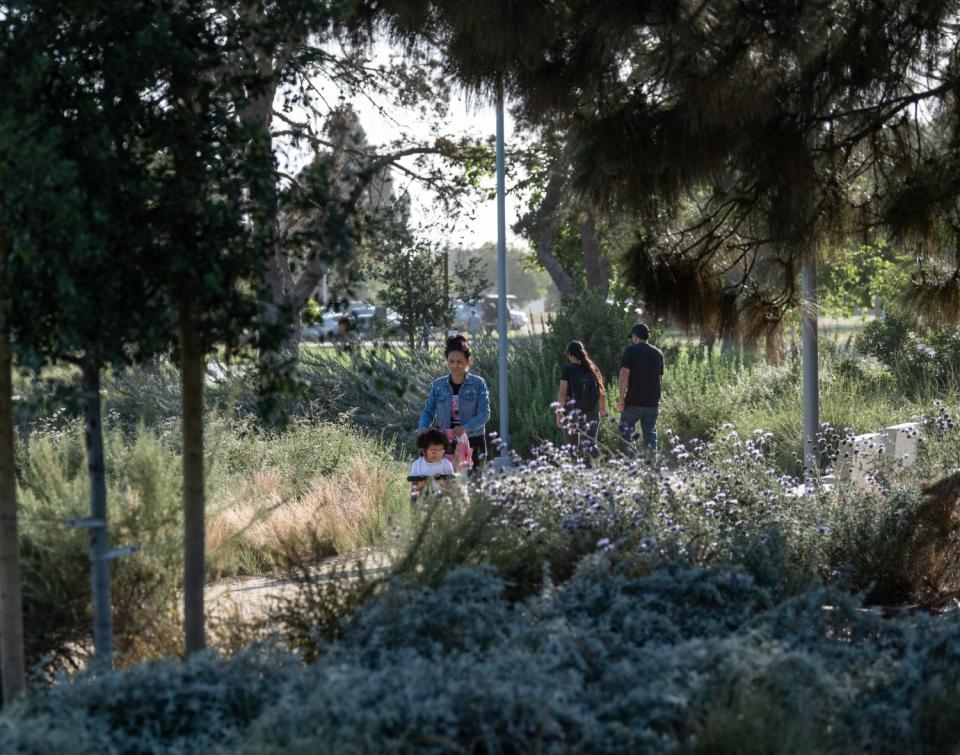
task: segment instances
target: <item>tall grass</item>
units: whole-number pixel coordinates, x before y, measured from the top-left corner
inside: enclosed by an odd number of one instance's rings
[[[802,382],[799,350],[792,347],[782,365],[772,365],[752,353],[712,354],[699,347],[667,348],[660,427],[673,429],[682,439],[712,439],[728,424],[745,435],[757,428],[772,432],[780,451],[775,460],[780,471],[796,473],[802,433]],[[343,417],[369,432],[379,432],[391,439],[400,458],[410,458],[416,426],[430,380],[446,372],[440,346],[415,352],[391,348],[313,349],[303,364],[309,387],[305,402],[327,418]],[[907,385],[876,361],[827,342],[822,350],[820,368],[820,416],[825,449],[824,464],[845,432],[866,433],[922,416],[935,398],[950,401],[960,395],[960,378],[950,382],[947,369],[934,374],[912,372]],[[563,357],[542,334],[510,339],[508,355],[509,370],[511,447],[524,456],[544,441],[560,442],[550,403],[555,399]],[[473,371],[487,380],[491,396],[491,419],[487,429],[499,430],[498,342],[483,336],[475,341]],[[615,380],[608,385],[608,407],[613,414],[617,392]],[[615,428],[605,422],[601,437],[609,445],[614,441]]]
[[[248,422],[233,422],[211,416],[207,427],[208,577],[269,572],[293,553],[328,554],[350,552],[378,540],[410,514],[403,464],[393,461],[389,448],[345,425],[298,419],[283,434],[258,430]],[[112,562],[112,599],[117,651],[127,660],[180,650],[176,600],[182,561],[181,465],[178,425],[170,421],[150,430],[141,425],[132,432],[107,420],[105,431],[110,547],[137,545],[140,552]],[[41,423],[18,445],[19,493],[25,597],[25,622],[31,660],[48,654],[66,660],[87,642],[90,622],[89,565],[87,531],[66,526],[66,521],[88,516],[88,490],[82,423],[75,419],[61,423]]]
[[[88,494],[82,425],[73,421],[61,429],[33,432],[29,444],[19,445],[19,497],[23,570],[25,627],[29,656],[35,661],[45,654],[66,658],[69,647],[84,644],[89,634],[89,569],[87,530],[67,527],[66,520],[88,516]],[[179,476],[176,456],[154,436],[143,429],[130,438],[113,428],[105,432],[105,454],[108,473],[109,535],[111,547],[137,545],[140,553],[115,561],[111,568],[113,615],[117,650],[127,657],[141,657],[148,647],[152,653],[174,650],[172,615],[181,557]]]
[[[331,555],[353,551],[384,536],[391,522],[401,521],[407,514],[409,489],[405,481],[405,464],[393,460],[391,450],[381,442],[364,437],[343,424],[317,423],[298,420],[285,433],[223,432],[211,451],[212,489],[208,535],[211,569],[216,575],[260,573],[274,569],[293,551],[306,554],[320,549]]]
[[[746,436],[756,428],[771,432],[778,450],[775,463],[782,472],[798,472],[802,432],[802,388],[800,356],[794,349],[780,367],[734,354],[709,356],[703,349],[687,348],[668,352],[660,424],[673,429],[683,439],[713,439],[726,424]],[[928,413],[935,399],[955,403],[960,397],[960,381],[946,382],[942,375],[913,374],[906,386],[889,371],[854,352],[828,347],[821,354],[819,392],[821,433],[824,440],[824,464],[845,433],[873,432],[893,424],[920,419]]]

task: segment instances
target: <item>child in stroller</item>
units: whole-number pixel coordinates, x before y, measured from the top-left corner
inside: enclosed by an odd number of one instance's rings
[[[436,490],[447,485],[449,480],[455,475],[452,459],[446,455],[447,437],[443,431],[435,428],[427,428],[418,433],[416,443],[419,454],[418,458],[412,463],[408,479],[412,484],[411,496],[415,496],[424,490],[428,482],[432,479],[431,490]]]

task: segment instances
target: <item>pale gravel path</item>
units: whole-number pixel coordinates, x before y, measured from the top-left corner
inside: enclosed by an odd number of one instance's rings
[[[205,601],[208,616],[213,618],[226,616],[252,621],[266,617],[279,601],[295,598],[298,590],[298,581],[281,575],[274,576],[244,577],[229,578],[206,586]],[[356,553],[335,556],[325,560],[316,566],[315,576],[317,580],[350,579],[358,576],[361,562],[366,574],[384,574],[391,567],[388,554],[367,549]]]

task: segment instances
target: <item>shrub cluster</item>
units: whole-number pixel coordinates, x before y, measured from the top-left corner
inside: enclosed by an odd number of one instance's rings
[[[383,536],[390,523],[402,522],[408,502],[403,465],[393,462],[388,448],[344,425],[298,419],[282,434],[258,429],[249,422],[224,420],[211,416],[207,429],[208,563],[209,575],[269,573],[297,552],[330,554],[353,551]],[[179,650],[177,599],[182,560],[180,426],[169,421],[150,431],[142,426],[131,431],[112,413],[104,424],[110,547],[137,545],[139,553],[113,561],[111,591],[116,648],[126,662]],[[46,656],[58,665],[83,656],[91,630],[88,530],[68,527],[67,521],[88,516],[88,486],[82,422],[58,417],[35,423],[29,437],[18,446],[21,555],[24,583],[24,620],[29,658],[34,663]]]
[[[435,587],[395,581],[347,624],[345,634],[308,667],[278,648],[258,647],[226,660],[204,654],[185,662],[154,662],[114,675],[88,676],[34,693],[0,717],[5,752],[138,753],[447,752],[646,753],[681,752],[932,752],[950,749],[960,728],[956,675],[960,669],[960,626],[951,618],[883,617],[843,590],[816,586],[780,600],[741,569],[675,565],[644,576],[594,555],[564,585],[549,585],[519,604],[504,599],[505,583],[483,568],[452,569]]]
[[[930,392],[931,387],[939,391],[955,389],[960,379],[957,365],[960,365],[960,329],[950,328],[922,331],[909,319],[894,313],[867,323],[856,341],[857,349],[862,353],[873,357],[888,369],[899,389],[910,395],[925,394]]]
[[[630,345],[629,332],[637,320],[632,306],[624,303],[607,301],[600,292],[590,291],[578,295],[564,297],[560,310],[550,319],[550,330],[547,335],[545,347],[558,374],[561,367],[566,364],[565,349],[570,340],[581,340],[608,383],[615,381],[619,372],[623,350]],[[652,342],[657,343],[659,333],[654,327]],[[652,328],[655,323],[648,323]]]

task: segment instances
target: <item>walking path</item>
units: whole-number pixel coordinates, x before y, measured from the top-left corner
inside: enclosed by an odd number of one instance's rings
[[[277,602],[295,597],[299,588],[299,580],[281,575],[274,576],[238,577],[222,580],[206,587],[205,600],[208,615],[214,617],[230,616],[250,621],[266,617]],[[318,581],[341,579],[353,579],[359,576],[360,564],[367,575],[384,574],[390,570],[390,561],[387,554],[368,549],[351,554],[335,556],[318,563],[312,576]]]

